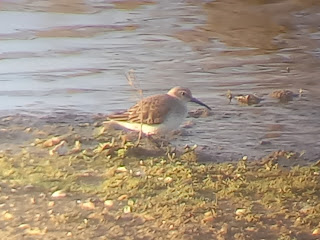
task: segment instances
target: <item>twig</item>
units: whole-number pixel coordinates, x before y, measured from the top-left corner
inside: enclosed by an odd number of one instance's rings
[[[140,102],[140,129],[138,139],[136,145],[137,146],[139,146],[142,135],[143,117],[143,105],[141,100],[143,99],[143,92],[140,86],[140,82],[138,81],[137,80],[135,74],[134,69],[130,69],[126,74],[126,77],[130,86],[135,90],[137,91]]]

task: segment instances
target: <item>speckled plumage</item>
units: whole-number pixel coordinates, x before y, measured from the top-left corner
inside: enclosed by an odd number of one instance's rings
[[[210,109],[209,107],[193,97],[189,89],[181,87],[174,87],[166,94],[162,94],[150,96],[143,99],[126,111],[121,113],[113,114],[108,116],[108,120],[113,121],[122,126],[128,129],[136,131],[140,131],[141,127],[143,133],[148,135],[157,134],[164,134],[178,128],[183,121],[187,114],[187,102],[194,102],[204,106]]]

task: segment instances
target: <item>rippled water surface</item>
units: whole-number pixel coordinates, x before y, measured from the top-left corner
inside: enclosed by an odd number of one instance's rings
[[[320,5],[314,1],[239,1],[235,0],[213,1],[86,1],[79,0],[64,1],[15,1],[7,0],[0,3],[0,109],[3,114],[16,113],[48,115],[63,111],[89,115],[99,113],[105,114],[130,107],[138,98],[126,81],[125,72],[134,68],[145,95],[165,92],[172,87],[178,85],[189,87],[195,96],[213,108],[213,115],[206,118],[195,119],[196,125],[188,130],[188,134],[179,138],[179,144],[197,144],[207,147],[214,159],[234,159],[244,155],[257,157],[278,149],[302,151],[312,160],[318,160],[320,151],[320,78]],[[233,101],[230,105],[225,95],[229,88],[235,94],[257,93],[265,99],[258,106],[241,106]],[[303,96],[288,103],[279,103],[267,95],[275,89],[287,89],[297,92],[301,88],[305,90]],[[197,107],[190,104],[190,109]]]

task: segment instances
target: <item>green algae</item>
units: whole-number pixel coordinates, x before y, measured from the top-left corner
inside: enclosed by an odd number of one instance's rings
[[[92,212],[99,221],[91,221],[82,228],[101,228],[110,217],[115,221],[106,225],[113,230],[106,235],[115,239],[125,239],[126,233],[120,230],[117,235],[114,231],[125,228],[133,235],[139,233],[141,238],[150,239],[228,239],[256,239],[263,235],[265,239],[293,239],[301,237],[313,239],[312,231],[320,225],[320,191],[319,178],[320,168],[316,166],[297,166],[289,168],[280,167],[276,160],[279,154],[275,152],[269,161],[251,162],[244,158],[234,163],[198,163],[195,148],[179,153],[172,150],[157,157],[138,157],[130,155],[130,150],[136,148],[134,144],[112,140],[108,142],[98,142],[96,146],[62,156],[45,154],[41,151],[32,153],[26,148],[15,154],[0,154],[0,178],[2,182],[17,186],[32,185],[49,194],[59,189],[63,189],[72,195],[84,195],[95,198],[97,206],[107,199],[115,203],[109,211],[106,207],[93,208]],[[70,210],[61,217],[56,216],[51,219],[58,227],[64,223],[79,227],[88,216]]]

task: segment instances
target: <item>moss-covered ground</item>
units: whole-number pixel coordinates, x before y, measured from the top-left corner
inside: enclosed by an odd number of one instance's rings
[[[196,147],[187,147],[179,151],[159,141],[143,139],[138,148],[130,138],[120,134],[112,136],[101,128],[83,124],[79,131],[69,127],[58,131],[54,125],[47,126],[48,135],[36,127],[24,128],[23,132],[29,134],[28,143],[13,150],[0,152],[0,214],[1,224],[0,235],[7,239],[191,239],[320,239],[320,169],[317,163],[301,166],[283,167],[279,163],[283,160],[299,162],[299,154],[293,152],[277,151],[258,161],[251,161],[244,157],[237,161],[226,163],[203,163],[199,161]],[[14,130],[10,130],[7,136],[16,134]],[[83,131],[93,133],[84,136]]]

